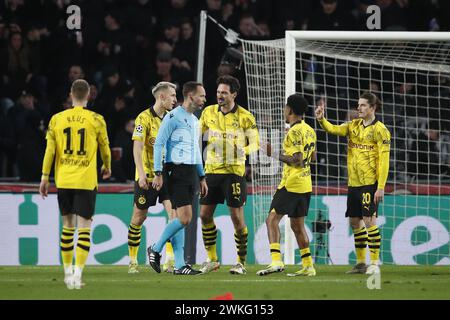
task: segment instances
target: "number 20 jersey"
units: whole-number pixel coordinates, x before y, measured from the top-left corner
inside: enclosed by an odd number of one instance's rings
[[[303,162],[301,166],[295,166],[285,163],[283,168],[282,179],[278,187],[278,189],[285,187],[289,192],[300,193],[312,192],[312,186],[310,164],[311,158],[316,147],[316,134],[312,128],[302,120],[293,124],[285,136],[283,143],[283,154],[290,156],[300,152],[302,155]]]
[[[76,106],[56,114],[51,118],[46,137],[48,143],[55,143],[55,180],[57,188],[80,189],[92,190],[98,185],[97,174],[97,150],[99,146],[102,153],[102,159],[104,153],[109,153],[109,142],[107,134],[106,124],[102,116],[92,111],[86,109],[80,106]]]

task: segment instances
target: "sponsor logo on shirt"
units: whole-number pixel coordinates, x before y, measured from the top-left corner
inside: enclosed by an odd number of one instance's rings
[[[360,149],[363,150],[367,150],[369,151],[374,150],[375,146],[373,145],[369,145],[359,144],[355,143],[350,140],[348,144],[350,148]]]

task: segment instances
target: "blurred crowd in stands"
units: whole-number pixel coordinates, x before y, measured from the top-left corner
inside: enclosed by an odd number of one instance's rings
[[[136,115],[154,103],[150,88],[160,81],[170,81],[181,87],[186,81],[195,80],[197,56],[199,12],[203,10],[225,27],[235,30],[240,38],[257,40],[283,38],[285,30],[366,30],[366,7],[373,4],[380,6],[382,15],[382,30],[427,31],[450,31],[450,1],[445,0],[202,0],[1,0],[0,5],[0,176],[1,180],[40,181],[41,165],[45,147],[45,132],[50,116],[72,106],[68,92],[72,82],[82,77],[92,85],[88,107],[104,116],[107,123],[111,147],[114,151],[113,181],[121,182],[135,179],[131,137]],[[204,80],[208,104],[216,103],[216,79],[218,75],[231,74],[241,80],[242,88],[237,100],[240,105],[247,106],[244,66],[238,55],[229,50],[223,32],[216,24],[208,21],[205,45]],[[445,159],[421,159],[425,162],[450,165],[450,138],[427,124],[421,134],[432,147],[447,148]],[[81,30],[69,30],[66,26],[67,15],[66,8],[72,4],[79,5],[82,17]],[[413,88],[402,87],[397,90],[412,90]],[[450,109],[448,102],[442,108]],[[411,172],[424,172],[416,168]],[[399,92],[399,97],[403,99],[405,95]],[[389,101],[395,107],[397,101]],[[421,149],[425,146],[409,146]]]

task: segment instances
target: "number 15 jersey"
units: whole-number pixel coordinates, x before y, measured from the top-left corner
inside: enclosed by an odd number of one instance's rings
[[[49,175],[53,160],[55,155],[55,180],[57,188],[78,189],[92,190],[98,185],[97,172],[97,149],[100,148],[101,156],[103,164],[106,168],[111,168],[111,155],[109,147],[109,142],[107,134],[106,124],[102,116],[92,111],[86,109],[80,106],[76,106],[72,108],[56,114],[51,118],[46,136],[47,142],[47,146],[44,158],[43,169],[43,175]]]
[[[316,134],[312,128],[302,120],[293,124],[286,135],[283,142],[283,153],[288,156],[292,156],[297,153],[301,153],[303,161],[301,165],[295,166],[285,163],[283,168],[282,179],[278,187],[278,189],[285,187],[289,192],[302,193],[312,192],[312,186],[310,164],[313,153],[316,147]]]

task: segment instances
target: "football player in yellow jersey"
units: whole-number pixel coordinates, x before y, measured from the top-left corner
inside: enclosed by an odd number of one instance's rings
[[[167,189],[163,188],[158,191],[153,188],[151,184],[154,177],[153,166],[153,146],[162,120],[166,113],[171,110],[177,104],[176,91],[176,87],[173,83],[167,82],[160,82],[152,89],[152,93],[155,98],[155,104],[139,114],[135,121],[135,127],[132,138],[133,142],[133,153],[136,169],[134,203],[133,213],[129,227],[128,236],[129,255],[130,259],[128,273],[138,273],[138,268],[137,256],[141,238],[141,232],[142,226],[147,216],[148,208],[155,205],[158,197],[159,203],[163,203],[165,209],[169,216],[169,220],[173,218],[172,208]],[[174,257],[173,250],[170,242],[166,243],[166,262],[163,267],[166,272],[173,272]]]
[[[315,159],[316,135],[314,131],[303,119],[308,106],[307,100],[299,94],[294,94],[288,97],[284,112],[285,121],[289,124],[290,128],[283,141],[283,151],[277,158],[284,163],[281,181],[273,197],[269,214],[266,220],[272,263],[256,273],[261,276],[284,271],[284,266],[281,255],[279,222],[286,213],[290,219],[291,227],[296,237],[302,261],[302,269],[294,273],[288,274],[288,276],[316,276],[309,247],[309,242],[304,223],[309,207],[312,190],[310,163]],[[273,156],[270,145],[260,148],[269,156]]]
[[[238,261],[229,271],[233,274],[245,274],[246,270],[244,266],[247,253],[247,245],[248,231],[245,223],[243,207],[246,201],[247,191],[245,176],[245,166],[246,156],[259,149],[259,136],[254,116],[242,107],[236,104],[235,99],[239,91],[240,85],[238,80],[231,76],[222,76],[217,79],[217,104],[206,107],[202,113],[200,120],[201,131],[207,141],[205,164],[206,179],[209,190],[208,194],[200,200],[201,207],[200,212],[203,239],[208,258],[200,269],[204,274],[218,269],[220,265],[217,256],[216,245],[217,231],[213,216],[217,204],[223,203],[226,198],[235,231],[234,235],[237,249]]]
[[[349,221],[354,233],[355,249],[358,263],[347,273],[362,273],[371,274],[380,273],[379,265],[379,259],[381,238],[379,229],[376,223],[378,204],[383,201],[385,185],[388,177],[389,165],[390,144],[391,136],[389,130],[376,118],[375,114],[381,107],[381,102],[375,94],[365,91],[359,98],[357,110],[358,118],[340,125],[333,125],[324,118],[325,101],[321,101],[315,111],[316,117],[323,129],[329,133],[341,136],[348,136],[348,192],[346,217],[349,217]],[[370,265],[366,267],[366,251],[367,243],[370,251]]]
[[[71,89],[72,108],[56,114],[51,118],[46,136],[47,144],[43,163],[42,176],[39,191],[43,198],[48,197],[49,175],[55,157],[55,180],[58,191],[57,197],[63,221],[63,227],[60,245],[65,274],[64,281],[69,289],[81,289],[82,284],[81,279],[84,266],[87,259],[90,247],[90,230],[95,208],[95,203],[98,183],[97,174],[97,151],[99,147],[103,164],[102,169],[103,179],[111,177],[111,153],[109,147],[106,124],[102,116],[85,108],[87,104],[90,89],[89,84],[84,80],[80,79],[73,82]],[[78,228],[78,236],[74,269],[72,265],[74,242],[74,235],[76,227]]]

